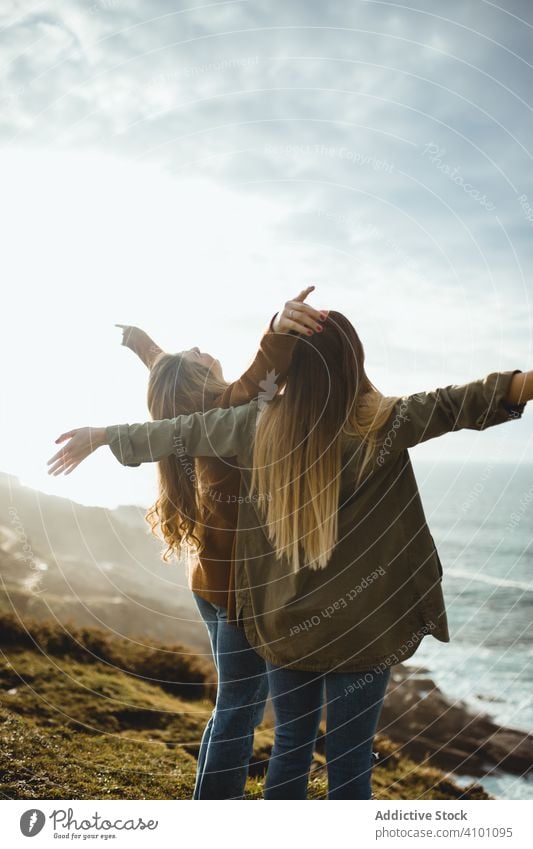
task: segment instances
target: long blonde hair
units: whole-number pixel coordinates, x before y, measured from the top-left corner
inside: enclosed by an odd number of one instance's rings
[[[364,349],[355,328],[342,313],[330,311],[323,330],[310,337],[300,337],[296,345],[283,394],[264,406],[259,416],[254,443],[251,488],[262,512],[266,531],[279,559],[286,558],[295,572],[305,564],[313,570],[326,567],[337,542],[343,433],[361,437],[357,478],[358,485],[372,460],[377,446],[377,431],[387,420],[398,398],[382,396],[367,376],[364,366]]]
[[[208,518],[208,511],[201,495],[202,482],[197,462],[183,451],[158,460],[158,497],[154,505],[147,511],[146,518],[154,534],[162,536],[167,545],[162,557],[166,561],[183,546],[200,553],[202,549],[202,531]],[[155,420],[170,418],[210,409],[228,384],[216,375],[210,367],[187,358],[183,353],[175,354],[164,354],[158,356],[150,371],[147,400],[151,416]]]

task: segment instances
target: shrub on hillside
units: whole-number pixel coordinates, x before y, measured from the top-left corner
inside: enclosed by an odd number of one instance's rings
[[[211,670],[189,649],[179,644],[165,645],[153,642],[148,646],[144,637],[138,637],[137,641],[115,636],[104,629],[79,627],[72,623],[42,622],[31,619],[20,620],[14,613],[2,613],[0,617],[0,646],[13,649],[36,649],[47,655],[66,656],[81,663],[104,662],[126,673],[158,685],[167,691],[185,698],[194,699],[215,696]]]

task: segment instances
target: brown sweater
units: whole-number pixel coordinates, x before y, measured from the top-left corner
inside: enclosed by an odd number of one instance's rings
[[[228,617],[233,619],[235,610],[234,555],[241,477],[235,458],[199,457],[196,461],[201,478],[206,490],[204,497],[211,512],[205,526],[202,554],[193,557],[189,570],[189,587],[206,601],[228,608]],[[261,339],[257,353],[251,364],[239,379],[229,385],[220,396],[213,401],[212,408],[225,408],[244,404],[260,395],[269,400],[284,378],[290,365],[297,335],[272,332],[272,325],[275,315]],[[147,337],[148,349],[133,349],[146,365],[150,366],[157,354],[163,350]]]

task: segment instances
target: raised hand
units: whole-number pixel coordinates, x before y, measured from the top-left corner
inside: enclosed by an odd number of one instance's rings
[[[155,358],[162,350],[151,338],[147,333],[138,327],[129,325],[115,324],[115,326],[122,329],[122,345],[128,348],[138,355],[143,362],[150,368]]]
[[[286,302],[283,308],[277,315],[272,324],[273,332],[286,332],[293,331],[300,334],[311,335],[315,332],[322,332],[322,326],[320,322],[327,320],[328,310],[316,310],[304,301],[316,287],[312,285],[301,291],[294,299]]]

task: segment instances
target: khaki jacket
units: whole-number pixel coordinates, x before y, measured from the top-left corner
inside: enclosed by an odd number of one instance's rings
[[[525,405],[507,406],[504,401],[512,375],[521,370],[490,373],[481,379],[462,385],[452,385],[399,398],[386,425],[381,429],[373,468],[356,489],[355,484],[359,437],[345,437],[339,513],[339,541],[325,570],[304,569],[292,574],[286,562],[277,560],[262,526],[258,504],[249,496],[250,472],[255,429],[260,406],[256,400],[242,406],[141,424],[108,426],[106,437],[114,456],[125,465],[154,461],[172,452],[178,438],[191,456],[233,456],[242,476],[235,555],[236,615],[252,646],[270,663],[311,671],[359,671],[390,666],[412,656],[426,633],[445,643],[450,640],[441,583],[443,568],[425,517],[408,449],[423,441],[463,428],[481,430],[522,416]]]

